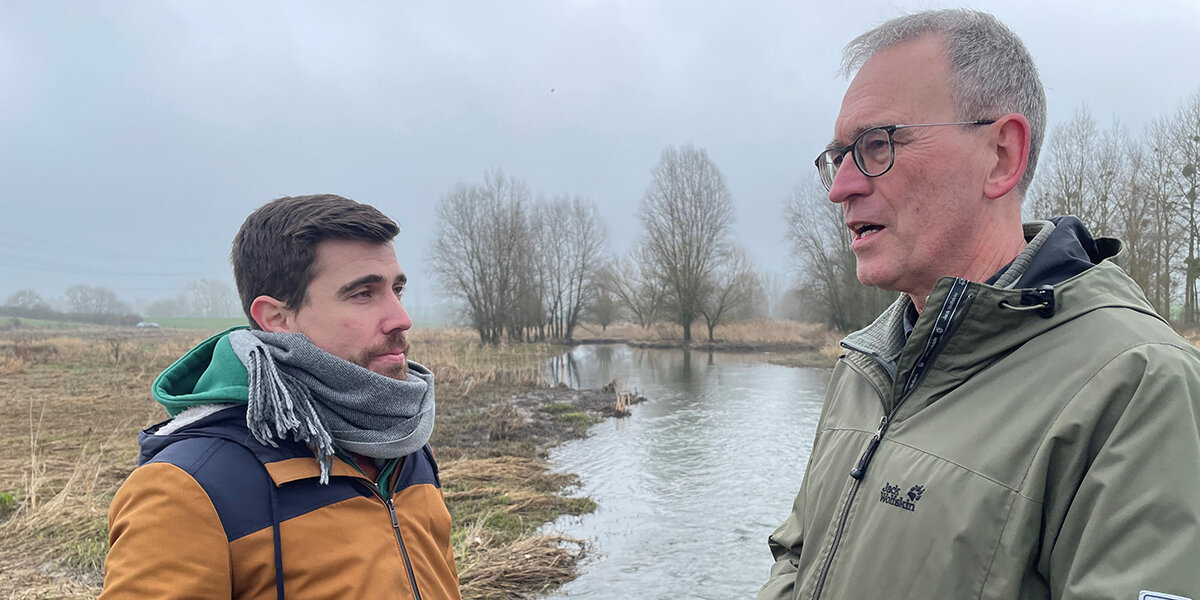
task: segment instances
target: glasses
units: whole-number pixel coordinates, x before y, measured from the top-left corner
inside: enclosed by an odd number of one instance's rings
[[[893,166],[895,155],[894,132],[900,129],[920,127],[930,127],[960,125],[991,125],[996,120],[977,120],[960,122],[927,124],[894,125],[875,127],[865,130],[849,145],[839,148],[830,148],[819,154],[815,162],[822,182],[827,191],[831,189],[835,177],[846,153],[852,153],[856,166],[867,177],[877,177],[883,175]]]

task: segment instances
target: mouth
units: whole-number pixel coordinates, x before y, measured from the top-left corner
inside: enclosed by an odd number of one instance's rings
[[[406,362],[407,346],[392,349],[388,351],[374,355],[374,359],[384,362],[393,363],[402,363]]]
[[[847,223],[847,227],[853,232],[855,241],[867,238],[884,229],[884,226],[872,223],[860,222],[856,222],[852,223]]]

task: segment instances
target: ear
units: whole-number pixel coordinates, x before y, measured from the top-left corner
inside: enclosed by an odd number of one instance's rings
[[[994,162],[984,182],[984,194],[990,199],[999,199],[1015,189],[1025,172],[1027,167],[1031,142],[1031,130],[1028,120],[1021,114],[1011,113],[1000,118],[989,128],[990,132],[988,152]]]
[[[250,312],[252,317],[262,330],[269,332],[293,332],[295,312],[288,309],[283,302],[269,296],[261,295],[254,299],[250,307]]]

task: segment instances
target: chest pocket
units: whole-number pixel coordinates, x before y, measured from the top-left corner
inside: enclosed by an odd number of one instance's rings
[[[885,438],[852,500],[821,594],[821,598],[980,598],[996,563],[1009,563],[1014,557],[1003,556],[1003,539],[1015,502],[1025,502],[1014,490],[969,469],[920,450]],[[854,463],[843,458],[841,465],[826,465],[831,471],[825,480],[835,480],[839,469],[846,484],[836,500],[828,492],[818,495],[821,506],[813,506],[814,529],[824,529],[818,558],[802,577],[803,598],[810,597],[838,533],[838,526],[852,482],[847,472]],[[848,446],[864,446],[869,436],[855,435],[854,440]],[[815,525],[829,516],[833,518],[828,529]]]

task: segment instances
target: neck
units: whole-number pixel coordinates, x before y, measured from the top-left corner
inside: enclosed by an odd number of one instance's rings
[[[1015,259],[1026,246],[1023,230],[1018,219],[1016,228],[1008,227],[1003,234],[988,237],[983,236],[969,249],[963,253],[963,257],[973,257],[958,267],[936,277],[923,289],[909,292],[908,294],[918,312],[923,311],[927,300],[938,278],[948,276],[958,277],[976,282],[986,281]]]
[[[377,480],[379,475],[380,470],[376,465],[374,459],[350,452],[348,453],[354,460],[357,465],[369,479],[373,481]]]

